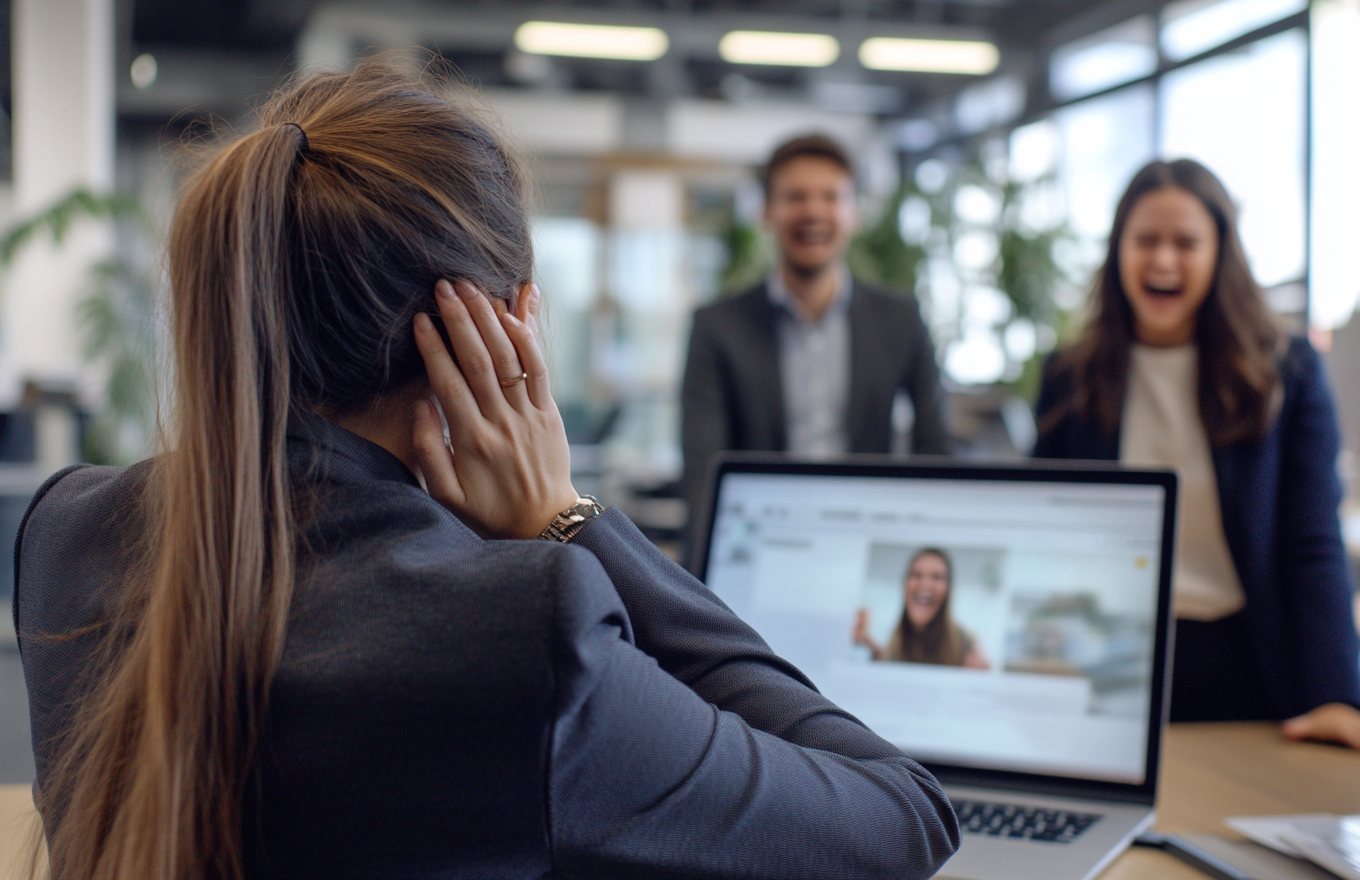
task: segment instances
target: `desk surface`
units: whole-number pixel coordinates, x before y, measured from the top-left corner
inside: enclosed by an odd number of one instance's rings
[[[22,854],[28,850],[22,844],[29,839],[27,832],[31,826],[27,821],[32,815],[31,787],[23,785],[0,785],[0,880],[27,880],[19,870],[24,861]]]
[[[1156,828],[1167,833],[1208,833],[1237,839],[1241,837],[1221,823],[1224,816],[1330,812],[1340,814],[1360,813],[1360,752],[1315,743],[1291,743],[1282,738],[1275,724],[1173,724],[1167,735],[1160,779]],[[1160,852],[1136,848],[1125,854],[1101,877],[1106,880],[1202,880],[1205,875]]]
[[[1317,744],[1286,742],[1273,724],[1205,724],[1172,726],[1166,741],[1159,794],[1157,828],[1168,833],[1208,833],[1237,837],[1220,822],[1224,816],[1328,812],[1343,814],[1360,813],[1360,752]],[[1103,880],[1204,880],[1204,875],[1165,854],[1137,848],[1121,857],[1103,876]],[[28,786],[0,786],[0,880],[15,878],[15,867],[9,860],[15,839],[13,818],[31,808]]]

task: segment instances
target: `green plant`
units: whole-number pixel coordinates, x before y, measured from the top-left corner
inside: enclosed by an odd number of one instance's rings
[[[102,363],[107,370],[104,407],[87,423],[82,453],[86,460],[95,463],[125,464],[142,456],[147,450],[155,419],[154,367],[158,348],[153,325],[154,285],[147,272],[126,256],[130,249],[121,247],[116,255],[90,266],[88,290],[75,306],[87,363]],[[119,223],[125,235],[155,241],[156,235],[148,214],[136,199],[122,194],[101,194],[80,187],[44,210],[16,224],[0,238],[0,267],[9,266],[23,249],[43,234],[60,247],[73,225],[89,220]]]
[[[77,305],[77,314],[84,338],[86,360],[103,362],[107,370],[104,407],[87,426],[84,455],[91,462],[126,463],[139,458],[148,450],[156,419],[154,363],[158,349],[155,332],[152,287],[147,276],[125,260],[113,258],[91,266],[91,287]]]
[[[48,233],[57,245],[61,245],[73,223],[82,220],[132,221],[141,231],[151,231],[151,225],[148,215],[137,200],[121,194],[99,194],[84,188],[77,188],[46,209],[15,225],[0,239],[0,266],[10,266],[17,253],[40,233]]]
[[[739,292],[759,282],[769,270],[774,261],[771,247],[759,226],[734,220],[722,235],[727,252],[727,261],[720,275],[720,295],[728,295]]]
[[[852,241],[847,260],[852,273],[859,278],[907,295],[914,295],[920,267],[926,256],[924,247],[906,242],[901,235],[899,218],[904,201],[916,194],[916,188],[904,183],[886,202],[878,218],[859,232]]]
[[[974,152],[955,164],[936,189],[919,195],[930,207],[929,259],[937,265],[951,268],[963,295],[936,309],[931,326],[942,351],[966,337],[976,341],[980,333],[990,336],[1005,353],[1006,368],[999,382],[1027,401],[1037,393],[1042,363],[1053,341],[1059,338],[1070,318],[1056,295],[1073,283],[1055,257],[1055,249],[1072,237],[1064,223],[1035,227],[1025,217],[1028,200],[1045,196],[1044,189],[1053,185],[1051,177],[1023,182],[1009,179],[1004,149],[995,142],[977,144]],[[991,259],[981,264],[960,265],[959,246],[965,242],[975,250],[980,236],[990,240],[995,249]],[[970,307],[969,297],[1005,296],[1004,318],[983,318]],[[1034,333],[1034,351],[1022,355],[1002,344],[1012,329]],[[992,203],[990,211],[979,206],[979,201]],[[964,208],[964,195],[971,207]]]
[[[1054,257],[1054,247],[1072,236],[1064,225],[1038,231],[1027,229],[1018,220],[1019,201],[1024,197],[1027,186],[1008,181],[1002,188],[1001,224],[998,233],[997,285],[1011,301],[1015,315],[1057,329],[1059,310],[1052,296],[1056,287],[1069,281]]]

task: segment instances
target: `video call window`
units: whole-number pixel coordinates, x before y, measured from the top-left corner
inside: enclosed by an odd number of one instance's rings
[[[1162,519],[1161,488],[980,482],[976,485],[868,478],[797,478],[744,474],[727,477],[720,497],[707,577],[710,587],[833,700],[914,756],[945,763],[1141,781],[1145,757],[1144,720],[1150,697]]]

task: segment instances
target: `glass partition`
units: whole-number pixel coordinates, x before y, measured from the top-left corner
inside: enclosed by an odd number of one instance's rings
[[[1307,38],[1303,29],[1294,29],[1164,75],[1160,85],[1159,154],[1166,158],[1190,157],[1203,163],[1219,176],[1238,205],[1241,236],[1253,271],[1259,283],[1267,288],[1300,278],[1306,271],[1306,208]]]
[[[1080,265],[1071,268],[1092,271],[1103,257],[1104,245],[1118,200],[1131,176],[1154,156],[1154,91],[1150,85],[1138,85],[1060,109],[1053,117],[1059,132],[1061,148],[1058,174],[1067,208],[1068,225],[1081,244]]]
[[[1059,47],[1051,55],[1049,77],[1051,94],[1059,101],[1073,100],[1151,75],[1158,67],[1155,24],[1150,16],[1139,16],[1115,26]]]
[[[1167,5],[1162,13],[1160,43],[1163,55],[1174,62],[1189,59],[1246,34],[1308,8],[1308,0],[1181,0]]]
[[[1360,81],[1360,0],[1320,0],[1313,7],[1312,88],[1313,112],[1311,231],[1309,277],[1309,317],[1313,326],[1327,331],[1347,324],[1360,298],[1360,105],[1355,89]]]

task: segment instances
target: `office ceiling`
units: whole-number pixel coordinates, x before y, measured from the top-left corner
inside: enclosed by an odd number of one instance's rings
[[[985,28],[1017,44],[1038,42],[1051,29],[1100,4],[1100,0],[586,0],[582,2],[534,2],[530,0],[426,0],[425,8],[476,13],[557,10],[564,17],[579,15],[658,13],[679,16],[703,16],[726,14],[828,19],[862,18],[879,22],[960,25]],[[290,48],[312,12],[326,0],[176,0],[135,0],[131,39],[139,45],[162,45],[223,49]],[[359,1],[350,6],[378,5]]]
[[[883,29],[987,37],[1002,48],[1002,71],[1042,86],[1042,50],[1053,42],[1161,5],[1160,0],[565,0],[115,0],[118,20],[118,108],[122,123],[154,128],[207,115],[233,120],[243,115],[298,63],[299,42],[321,14],[347,11],[406,21],[405,40],[441,54],[474,83],[494,87],[543,87],[543,82],[526,80],[512,63],[511,38],[515,25],[531,17],[607,21],[617,19],[661,24],[669,30],[725,27],[728,23],[768,30],[816,28],[832,32],[871,34]],[[904,116],[939,104],[977,80],[971,77],[865,71],[846,56],[836,66],[822,71],[729,65],[714,56],[673,51],[661,62],[646,64],[578,59],[552,59],[551,87],[576,91],[609,91],[631,98],[687,96],[732,100],[735,93],[780,99],[802,99],[830,81],[866,87],[878,116]],[[0,127],[5,127],[10,109],[10,0],[0,0]],[[156,56],[160,75],[153,89],[136,89],[127,75],[132,59],[143,52]],[[357,51],[368,48],[363,34],[355,33]],[[438,22],[423,34],[422,22]]]
[[[573,3],[532,0],[179,0],[121,0],[125,46],[119,57],[124,65],[138,52],[155,54],[166,82],[141,95],[126,80],[119,83],[120,112],[126,119],[163,120],[190,107],[228,117],[236,115],[298,61],[298,46],[319,19],[378,17],[399,36],[376,37],[359,27],[347,36],[356,51],[401,42],[420,45],[445,57],[473,82],[489,87],[550,87],[575,91],[607,91],[633,98],[691,96],[731,100],[740,95],[799,100],[829,82],[860,87],[865,111],[897,117],[944,100],[976,80],[952,75],[878,72],[861,69],[848,51],[834,67],[824,70],[730,65],[708,53],[686,51],[676,40],[668,57],[652,64],[560,58],[530,77],[514,64],[511,40],[515,26],[531,17],[659,24],[671,32],[720,29],[729,25],[768,30],[820,30],[868,35],[887,30],[990,38],[1002,48],[1002,71],[1030,81],[1040,76],[1039,51],[1057,33],[1073,28],[1075,22],[1122,16],[1158,4],[1153,0],[579,0]]]

